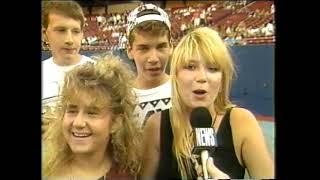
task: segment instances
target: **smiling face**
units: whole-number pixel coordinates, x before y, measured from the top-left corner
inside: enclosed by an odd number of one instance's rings
[[[72,152],[76,154],[88,154],[105,151],[109,142],[110,134],[111,134],[112,118],[113,116],[107,104],[102,106],[102,105],[97,106],[92,95],[89,96],[86,92],[82,92],[70,100],[66,107],[65,114],[63,118],[62,129],[63,127],[63,134]]]
[[[178,92],[183,102],[187,107],[191,109],[202,106],[207,107],[212,106],[221,88],[222,74],[217,65],[208,63],[202,56],[195,55],[187,60],[185,65],[177,70],[177,80]]]

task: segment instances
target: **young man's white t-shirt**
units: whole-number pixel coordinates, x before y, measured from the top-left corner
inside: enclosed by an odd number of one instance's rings
[[[70,70],[74,67],[82,64],[89,61],[94,62],[95,61],[86,56],[82,55],[81,59],[80,59],[79,63],[73,65],[67,66],[60,66],[54,63],[53,58],[54,57],[51,57],[43,61],[42,62],[42,107],[49,106],[54,106],[58,98],[61,88],[62,88],[64,76],[66,72]]]
[[[146,121],[150,116],[156,112],[162,111],[163,110],[168,109],[172,106],[171,101],[171,82],[169,79],[167,82],[157,87],[150,89],[145,90],[134,88],[133,89],[137,96],[139,105],[135,107],[135,117],[138,122],[142,128],[145,125]]]

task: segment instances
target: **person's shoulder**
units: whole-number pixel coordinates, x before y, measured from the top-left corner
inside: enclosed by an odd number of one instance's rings
[[[52,74],[52,71],[55,72],[57,68],[57,66],[54,62],[52,57],[51,57],[47,59],[46,59],[41,62],[42,63],[41,67],[42,65],[41,69],[42,67],[42,74],[50,74],[48,75]]]
[[[253,115],[253,113],[249,110],[245,108],[241,107],[236,107],[238,106],[234,107],[233,107],[231,111],[231,114],[233,114],[237,116],[242,115],[246,116],[247,115]]]
[[[256,135],[256,133],[259,128],[259,123],[256,118],[254,114],[249,110],[244,108],[240,108],[236,107],[235,109],[234,107],[230,113],[230,123],[232,130],[236,135],[237,136],[245,138],[249,136]]]
[[[235,144],[242,144],[243,140],[253,137],[258,135],[259,129],[259,124],[253,113],[249,110],[245,108],[242,108],[236,107],[232,109],[230,113],[230,124]]]
[[[50,58],[43,60],[42,60],[41,64],[42,62],[42,66],[46,66],[52,64],[53,63],[53,59],[51,56]]]
[[[249,110],[245,108],[239,107],[233,107],[230,113],[230,120],[235,123],[238,123],[243,126],[244,123],[249,123],[253,121],[256,121],[256,119],[253,113]]]

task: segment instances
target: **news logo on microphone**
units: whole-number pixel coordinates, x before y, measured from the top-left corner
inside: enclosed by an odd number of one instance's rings
[[[213,128],[194,128],[194,138],[195,146],[192,153],[197,154],[199,154],[204,150],[214,151],[214,148],[217,146],[216,141],[215,133]]]
[[[201,154],[202,151],[206,150],[210,152],[210,153],[214,151],[215,147],[217,146],[216,135],[214,130],[215,129],[211,127],[212,125],[212,118],[207,108],[201,107],[197,107],[199,108],[196,108],[192,111],[190,119],[192,128],[193,128],[193,136],[195,144],[194,143],[194,148],[192,152],[194,154]]]

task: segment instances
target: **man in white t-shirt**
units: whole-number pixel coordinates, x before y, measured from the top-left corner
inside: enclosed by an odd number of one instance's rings
[[[169,75],[165,73],[166,67],[172,53],[172,47],[170,31],[171,31],[171,25],[167,13],[162,9],[152,4],[143,4],[136,8],[129,14],[128,19],[127,35],[128,37],[128,45],[127,49],[128,57],[134,61],[137,71],[137,76],[134,83],[134,90],[137,94],[139,103],[136,108],[135,111],[138,122],[142,128],[149,116],[156,112],[171,108],[171,85]]]
[[[53,109],[58,99],[60,89],[62,85],[65,72],[76,66],[88,61],[95,62],[87,57],[79,54],[81,46],[81,40],[83,39],[84,15],[81,7],[76,1],[43,1],[42,8],[42,32],[43,40],[49,45],[49,49],[52,55],[53,56],[43,61],[42,62],[42,112]]]

